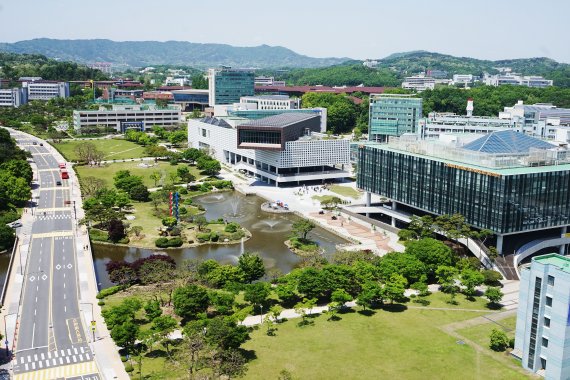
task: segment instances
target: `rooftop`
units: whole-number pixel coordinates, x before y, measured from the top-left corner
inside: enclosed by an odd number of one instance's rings
[[[463,146],[464,149],[487,153],[512,153],[516,154],[523,153],[529,153],[531,148],[542,149],[550,149],[555,147],[554,145],[542,140],[511,130],[504,130],[502,131],[496,131],[488,134]]]
[[[263,127],[284,128],[290,125],[319,116],[314,114],[302,113],[284,113],[259,119],[250,121],[240,125],[242,126],[247,127]]]
[[[538,256],[533,258],[532,261],[545,265],[552,265],[565,272],[570,274],[570,257],[563,256],[555,253],[551,253],[553,254],[549,254]]]

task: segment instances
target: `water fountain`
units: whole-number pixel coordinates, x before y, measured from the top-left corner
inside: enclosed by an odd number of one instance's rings
[[[279,224],[279,221],[277,220],[266,220],[265,222],[271,229],[278,224]]]
[[[240,199],[236,197],[235,197],[231,200],[230,204],[232,211],[232,212],[231,216],[236,217],[238,216],[238,211],[240,203]]]

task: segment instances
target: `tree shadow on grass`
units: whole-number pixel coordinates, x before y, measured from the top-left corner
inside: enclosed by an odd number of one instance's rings
[[[337,315],[333,315],[328,318],[327,317],[327,321],[334,322],[342,320],[343,319],[339,316]]]
[[[148,358],[152,358],[167,357],[168,355],[166,351],[161,349],[156,349],[149,352],[145,355],[144,356]]]
[[[488,302],[485,306],[491,310],[498,310],[502,309],[503,305],[499,304],[501,303]]]
[[[382,309],[389,312],[402,312],[408,309],[406,305],[400,304],[385,304]]]
[[[369,317],[375,315],[376,313],[376,311],[369,309],[365,309],[367,310],[361,310],[357,311],[358,314]]]
[[[349,307],[343,307],[337,312],[340,314],[351,314],[356,312],[353,308]]]
[[[241,348],[238,349],[243,356],[248,362],[254,360],[258,358],[255,351],[253,350],[248,350]]]

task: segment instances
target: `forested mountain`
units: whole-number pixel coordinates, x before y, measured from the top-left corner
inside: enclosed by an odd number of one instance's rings
[[[127,64],[134,67],[165,64],[194,66],[202,68],[223,65],[242,67],[320,67],[334,65],[348,60],[348,58],[314,58],[298,54],[284,47],[263,45],[252,47],[238,47],[222,44],[204,44],[179,41],[160,42],[156,41],[128,41],[120,42],[102,39],[84,40],[62,40],[41,38],[13,43],[0,43],[0,51],[19,53],[36,53],[63,60],[68,60],[85,63],[101,61],[119,64]]]

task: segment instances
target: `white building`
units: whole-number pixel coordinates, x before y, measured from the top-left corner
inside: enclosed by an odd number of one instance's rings
[[[234,109],[235,106],[239,107],[243,106],[245,110],[246,109],[267,110],[275,110],[296,109],[300,108],[300,98],[290,98],[286,95],[263,95],[259,96],[251,96],[241,97],[239,104],[234,104]]]
[[[402,88],[414,90],[420,92],[429,89],[435,89],[436,80],[432,77],[428,77],[422,74],[416,76],[406,77],[402,84]]]
[[[230,166],[235,170],[257,179],[277,186],[288,183],[295,184],[306,181],[322,182],[345,178],[351,174],[344,167],[350,163],[350,141],[346,139],[330,139],[319,132],[321,123],[319,115],[304,113],[286,113],[255,120],[228,117],[218,118],[191,119],[188,123],[188,146],[206,150],[219,161]]]
[[[167,86],[179,86],[183,87],[185,86],[189,86],[193,83],[192,82],[187,76],[167,76],[165,80],[164,85]]]
[[[22,89],[18,88],[13,88],[11,89],[0,89],[0,107],[18,107],[21,105],[26,103],[25,95]]]
[[[277,81],[272,77],[258,76],[254,78],[254,84],[257,86],[285,86],[285,81]]]
[[[65,98],[69,97],[69,83],[65,82],[34,81],[29,82],[23,82],[22,86],[27,92],[27,97],[28,101],[37,100],[48,100],[59,97]]]
[[[570,379],[570,258],[557,254],[548,254],[533,258],[530,266],[524,267],[521,272],[520,288],[516,327],[515,347],[512,354],[520,359],[524,368],[541,375],[550,380]]]
[[[523,76],[519,74],[508,72],[504,74],[490,75],[486,73],[484,74],[483,81],[486,85],[492,86],[509,85],[543,88],[553,86],[553,80],[548,80],[540,76]]]
[[[475,77],[471,74],[454,74],[453,77],[451,84],[456,85],[467,85],[471,84],[475,81]]]
[[[368,59],[367,59],[363,61],[363,66],[370,68],[375,68],[377,67],[379,63],[378,60]]]
[[[73,111],[73,122],[75,130],[79,130],[84,127],[104,127],[111,128],[121,132],[133,128],[141,130],[147,130],[156,125],[161,126],[176,126],[181,123],[181,110],[178,105],[170,106],[166,108],[159,108],[154,106],[144,105],[113,105],[113,109],[108,109],[102,106],[99,110],[85,110]]]

